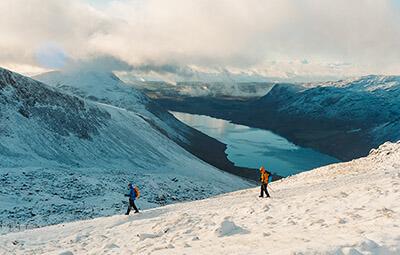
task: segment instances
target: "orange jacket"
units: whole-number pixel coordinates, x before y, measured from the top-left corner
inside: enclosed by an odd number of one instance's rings
[[[270,174],[265,171],[263,171],[262,170],[260,179],[263,184],[268,184],[269,175]]]

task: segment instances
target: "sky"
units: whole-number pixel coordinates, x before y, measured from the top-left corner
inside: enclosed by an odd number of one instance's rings
[[[0,66],[29,75],[55,69],[60,69],[79,63],[94,62],[99,63],[105,60],[104,65],[112,69],[121,69],[121,65],[114,67],[108,63],[123,62],[123,69],[128,72],[156,77],[191,79],[205,73],[209,76],[229,73],[240,76],[315,79],[355,76],[371,74],[400,75],[400,0],[207,0],[56,0],[1,0],[0,5]]]

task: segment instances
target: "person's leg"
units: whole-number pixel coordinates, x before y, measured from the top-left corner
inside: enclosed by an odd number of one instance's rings
[[[138,213],[139,211],[135,204],[133,200],[132,201],[132,206],[135,211],[135,213]]]
[[[264,195],[264,187],[263,186],[265,185],[261,184],[261,188],[260,195],[259,197],[263,197]]]
[[[127,210],[126,215],[130,215],[129,214],[131,210],[131,207],[130,202],[129,202]]]
[[[270,197],[268,190],[268,184],[265,184],[265,192],[267,197]]]
[[[126,215],[130,215],[129,214],[131,210],[131,208],[134,204],[132,199],[130,198],[129,197],[129,201],[128,208],[126,214]]]

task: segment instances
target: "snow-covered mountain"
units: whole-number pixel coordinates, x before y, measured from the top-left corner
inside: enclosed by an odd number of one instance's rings
[[[177,201],[198,199],[225,192],[247,187],[248,183],[239,178],[223,172],[205,163],[192,155],[171,140],[138,111],[131,111],[112,105],[91,101],[66,93],[37,81],[0,68],[0,201],[1,205],[0,220],[2,224],[33,225],[44,225],[103,215],[122,213],[125,206],[122,202],[128,181],[134,181],[143,191],[143,202],[138,206],[145,208]],[[138,108],[142,107],[140,102],[144,100],[140,95],[132,95]]]
[[[366,91],[374,91],[378,90],[393,91],[398,91],[400,88],[400,76],[371,75],[366,76],[351,78],[342,80],[325,82],[307,83],[301,84],[307,87],[315,87],[319,86],[324,87],[329,86],[338,87],[349,88],[353,90]]]
[[[90,69],[80,69],[72,68],[67,70],[47,73],[33,77],[34,78],[68,93],[74,95],[84,98],[88,100],[118,107],[138,114],[155,128],[191,153],[203,160],[223,170],[248,178],[255,178],[255,170],[235,167],[226,157],[225,150],[227,146],[182,123],[166,110],[155,103],[145,95],[133,86],[122,81],[111,72],[102,71]]]
[[[387,141],[396,141],[400,139],[400,76],[367,76],[356,79],[334,82],[298,85],[292,84],[276,84],[268,94],[253,103],[253,117],[262,116],[268,116],[271,121],[278,124],[271,124],[278,132],[291,137],[295,142],[311,145],[329,154],[334,155],[342,159],[348,159],[365,155],[369,149],[376,147]]]
[[[276,85],[275,89],[271,91],[271,95],[266,94],[264,101],[273,95],[273,99],[282,101],[285,105],[279,105],[279,111],[288,112],[295,114],[307,114],[318,119],[322,114],[324,118],[335,120],[350,120],[356,122],[362,122],[369,121],[378,123],[389,120],[393,120],[400,116],[400,81],[400,77],[394,76],[367,76],[358,79],[318,84],[314,84],[314,87],[306,89],[301,89],[301,86],[281,84]],[[287,88],[291,86],[292,90],[282,91],[282,86]]]
[[[337,98],[341,97],[340,101],[329,107],[328,116],[334,116],[343,117],[347,116],[352,120],[362,122],[367,125],[368,133],[374,141],[374,145],[378,145],[385,141],[396,141],[400,139],[400,76],[395,76],[369,75],[369,76],[334,82],[315,84],[316,86],[325,87],[342,88],[341,94],[334,96]],[[319,100],[330,100],[333,96],[326,92],[325,98]],[[345,92],[349,96],[343,97]],[[347,110],[347,114],[343,113]]]
[[[127,85],[111,72],[98,71],[85,69],[81,70],[72,69],[67,71],[56,71],[42,74],[34,77],[34,78],[47,84],[51,85],[71,94],[93,101],[115,106],[121,108],[137,113],[145,117],[150,121],[156,121],[157,126],[165,131],[170,136],[176,138],[180,134],[175,130],[179,129],[173,129],[167,124],[170,122],[174,122],[172,118],[168,121],[161,120],[147,109],[150,108],[151,102],[146,96],[132,86]],[[184,125],[182,125],[180,129],[187,130]],[[186,141],[185,137],[181,136],[180,139]]]
[[[77,222],[8,234],[0,238],[0,252],[7,254],[180,254],[339,254],[347,255],[362,254],[400,254],[400,143],[386,143],[376,150],[372,150],[368,157],[345,163],[334,164],[286,178],[270,184],[272,199],[258,198],[259,189],[244,190],[204,200],[166,206],[144,211],[138,215],[109,217]]]

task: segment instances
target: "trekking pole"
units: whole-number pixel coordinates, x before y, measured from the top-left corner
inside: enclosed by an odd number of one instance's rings
[[[275,190],[271,188],[270,184],[268,187],[271,191],[275,192]]]

